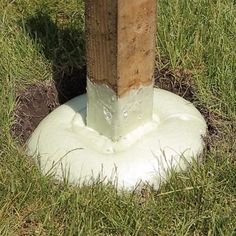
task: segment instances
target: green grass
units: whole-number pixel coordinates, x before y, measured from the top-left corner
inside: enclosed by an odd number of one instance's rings
[[[157,55],[159,67],[174,71],[181,69],[191,72],[194,86],[195,105],[208,110],[210,121],[218,132],[215,137],[210,139],[211,148],[203,154],[204,162],[195,164],[191,170],[185,173],[173,174],[168,182],[158,191],[150,191],[144,196],[140,193],[126,193],[118,194],[114,188],[97,183],[90,187],[74,188],[65,183],[55,183],[50,176],[42,176],[38,170],[11,136],[10,127],[14,121],[12,113],[16,102],[16,90],[41,81],[51,81],[55,73],[67,73],[84,65],[84,5],[82,0],[0,0],[0,157],[0,235],[194,235],[236,235],[236,143],[235,139],[236,125],[236,22],[236,4],[234,0],[158,0],[158,16]]]

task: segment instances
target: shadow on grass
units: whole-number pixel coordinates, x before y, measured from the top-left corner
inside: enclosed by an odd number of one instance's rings
[[[86,92],[86,77],[85,54],[85,46],[84,31],[82,26],[79,26],[73,23],[68,27],[58,27],[48,14],[39,11],[34,16],[29,18],[23,23],[27,34],[39,45],[39,49],[52,64],[53,74],[53,79],[55,83],[58,95],[58,100],[61,105],[72,98],[82,94]]]

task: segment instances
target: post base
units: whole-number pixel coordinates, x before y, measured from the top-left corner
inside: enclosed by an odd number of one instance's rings
[[[94,130],[86,126],[87,95],[83,95],[75,98],[58,108],[45,118],[40,124],[34,132],[28,142],[27,148],[28,154],[32,156],[39,161],[40,167],[44,174],[50,173],[54,173],[56,178],[60,180],[66,177],[70,183],[78,185],[89,184],[98,178],[106,183],[111,182],[116,185],[119,189],[131,190],[135,188],[141,183],[147,183],[158,189],[160,183],[166,179],[170,170],[178,171],[187,169],[191,163],[202,152],[204,145],[202,137],[206,134],[207,126],[205,120],[199,112],[191,103],[176,95],[161,89],[155,89],[154,96],[153,121],[149,122],[126,135],[119,142],[113,142],[106,137],[102,136]]]

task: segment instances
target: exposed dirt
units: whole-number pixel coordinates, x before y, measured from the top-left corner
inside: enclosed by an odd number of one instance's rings
[[[17,101],[17,105],[14,114],[15,118],[15,122],[12,128],[12,133],[21,143],[25,143],[28,138],[43,118],[56,108],[59,104],[56,88],[54,84],[48,84],[44,83],[46,84],[42,84],[34,85],[29,87],[24,91],[18,92]]]
[[[165,68],[159,70],[157,69],[156,68],[155,75],[155,83],[157,87],[167,90],[187,99],[189,101],[194,101],[194,86],[191,72],[183,69],[177,69],[174,71],[169,70]]]
[[[23,91],[18,91],[17,96],[17,104],[14,113],[15,122],[12,127],[12,133],[14,137],[22,144],[23,144],[27,141],[31,134],[42,120],[51,112],[60,105],[73,98],[86,92],[86,72],[84,68],[68,75],[64,75],[58,76],[56,80],[52,82],[47,82],[34,85],[28,87]]]
[[[30,86],[23,91],[18,91],[17,98],[17,105],[14,112],[15,122],[12,128],[12,135],[22,144],[24,144],[41,121],[51,112],[61,104],[62,104],[74,97],[86,92],[86,68],[74,72],[69,75],[62,75],[56,78],[61,78],[50,83],[47,82]],[[155,71],[156,86],[167,90],[179,95],[192,102],[195,100],[193,82],[191,73],[182,69],[172,71],[165,69]],[[205,117],[208,123],[210,136],[215,136],[220,135],[216,125],[216,121],[219,117],[211,113],[203,107],[197,107]]]

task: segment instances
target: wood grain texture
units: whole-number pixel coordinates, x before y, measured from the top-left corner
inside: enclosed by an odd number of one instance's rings
[[[98,83],[104,83],[114,90],[118,96],[124,96],[131,88],[137,88],[143,85],[150,85],[153,81],[154,62],[155,52],[156,13],[156,0],[86,0],[86,37],[87,63],[88,79],[93,82]]]

